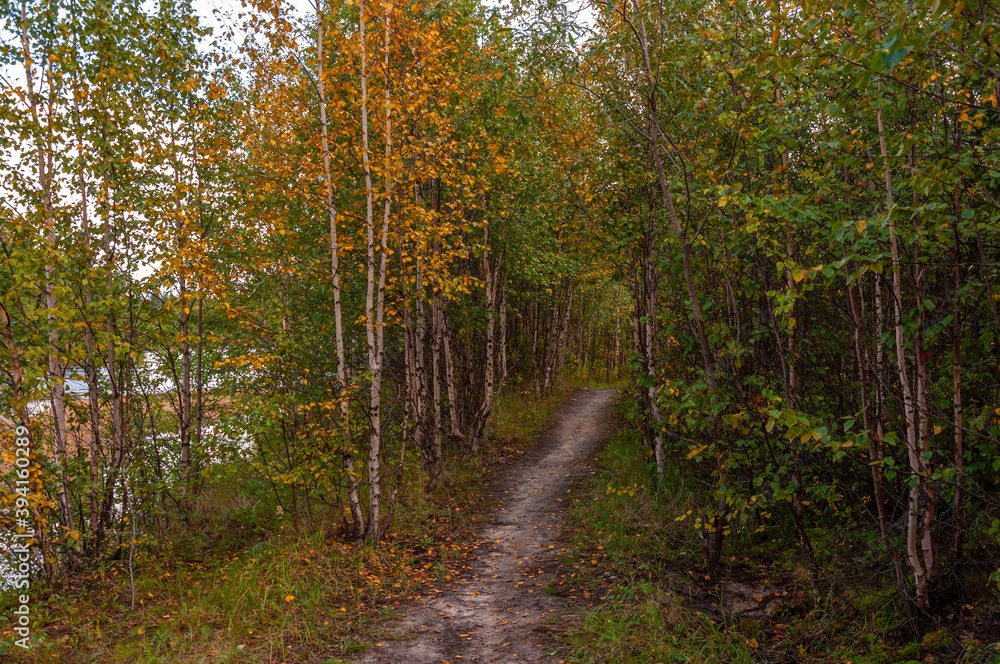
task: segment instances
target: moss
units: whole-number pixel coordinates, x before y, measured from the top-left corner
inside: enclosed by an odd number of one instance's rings
[[[949,646],[954,643],[953,639],[943,630],[937,630],[937,631],[925,634],[922,640],[922,647],[928,650],[935,651]]]
[[[763,629],[759,620],[747,620],[739,619],[735,626],[735,630],[740,634],[748,638],[757,638],[761,636]]]

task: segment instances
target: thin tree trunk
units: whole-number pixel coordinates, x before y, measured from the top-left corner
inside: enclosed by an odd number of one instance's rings
[[[904,342],[904,327],[902,319],[902,297],[900,256],[894,219],[891,170],[888,157],[881,108],[877,108],[876,114],[880,151],[884,166],[886,215],[889,229],[892,264],[892,282],[895,330],[895,345],[898,374],[902,392],[906,425],[908,458],[911,472],[916,479],[908,496],[907,535],[907,559],[914,577],[917,605],[925,610],[929,608],[927,593],[927,575],[919,550],[919,538],[920,518],[919,501],[921,490],[921,465],[919,457],[917,438],[916,415],[912,392],[907,371]]]
[[[500,291],[499,314],[500,348],[499,354],[500,370],[500,382],[505,385],[508,380],[507,339],[507,312],[506,308],[507,300],[507,294],[506,289],[499,285]]]
[[[484,242],[486,246],[483,257],[484,280],[487,316],[484,379],[484,395],[483,402],[476,417],[472,437],[473,452],[478,451],[479,441],[492,410],[494,399],[495,366],[494,361],[495,339],[495,311],[497,295],[496,282],[496,276],[499,272],[499,260],[496,269],[496,274],[490,264],[489,241],[489,232],[488,226],[484,232]]]
[[[112,446],[109,464],[109,473],[105,486],[105,491],[102,503],[98,542],[104,544],[103,534],[110,525],[116,487],[121,468],[124,462],[126,443],[123,385],[124,371],[117,371],[118,360],[115,339],[115,317],[113,312],[109,312],[106,322],[106,367],[109,378],[111,396],[112,416],[111,442]],[[106,259],[105,270],[109,297],[114,297],[114,255],[111,249],[112,215],[107,183],[104,184],[104,192],[107,214],[104,231],[104,248]]]
[[[559,329],[559,323],[562,319],[559,315],[559,305],[558,301],[551,312],[546,315],[546,331],[543,357],[544,375],[542,393],[546,395],[549,394],[552,383],[552,374],[558,351]]]
[[[677,215],[660,151],[659,120],[655,102],[656,86],[653,80],[644,21],[640,21],[640,43],[647,82],[650,88],[648,106],[651,122],[650,141],[658,180],[671,224],[681,246],[684,275],[688,298],[692,311],[694,330],[700,346],[706,375],[706,382],[710,391],[714,392],[717,388],[714,353],[709,344],[704,328],[704,320],[695,285],[691,252],[691,243]]]
[[[440,477],[443,452],[442,434],[443,426],[441,394],[442,337],[440,319],[439,295],[435,291],[431,301],[432,334],[431,339],[431,377],[432,383],[433,425],[431,439],[431,454],[429,468],[428,491],[432,492],[437,488]]]
[[[315,0],[317,23],[317,48],[318,86],[321,138],[326,207],[329,220],[329,231],[331,246],[331,269],[334,305],[335,342],[337,358],[337,386],[340,415],[342,462],[348,489],[348,502],[353,521],[353,535],[357,537],[362,535],[366,527],[357,487],[350,436],[349,407],[347,394],[346,361],[342,311],[342,298],[339,267],[340,262],[337,220],[338,212],[335,204],[330,161],[329,134],[325,85],[325,40],[323,31],[324,17],[320,0]],[[366,183],[370,189],[370,172],[366,171]],[[362,120],[367,126],[367,117]],[[362,23],[362,42],[364,28]]]
[[[641,296],[641,285],[638,277],[634,277],[631,284],[633,312],[631,317],[632,327],[633,353],[637,357],[641,357],[645,363],[647,358],[646,347],[643,341],[643,331],[642,320],[644,316],[644,300]],[[650,418],[642,417],[641,424],[643,442],[650,451],[655,450],[654,438],[650,424]],[[641,388],[641,383],[637,383],[639,394],[642,400],[643,412],[651,411],[650,399],[650,392]],[[630,261],[634,272],[634,261]],[[645,370],[648,372],[648,365]]]
[[[364,0],[359,0],[359,21],[362,140],[362,161],[365,178],[367,259],[366,317],[365,321],[368,362],[368,369],[370,373],[369,426],[369,478],[375,478],[375,486],[371,487],[369,519],[365,533],[366,538],[372,537],[372,519],[371,507],[378,505],[378,495],[380,428],[380,419],[375,411],[380,405],[380,389],[376,377],[379,372],[375,328],[376,269],[375,262],[374,193],[370,160],[368,114],[368,74],[366,32],[366,20]]]
[[[0,301],[0,335],[7,353],[12,381],[11,401],[16,419],[15,425],[28,428],[28,418],[27,401],[24,391],[24,371],[21,365],[19,352],[15,340],[10,316],[2,301]],[[43,555],[43,569],[47,579],[51,580],[57,577],[58,567],[45,524],[36,506],[29,501],[29,508],[33,518],[35,535]],[[31,459],[29,458],[28,476],[23,478],[19,477],[20,481],[28,480],[27,488],[31,491],[31,479],[30,475]]]
[[[925,502],[923,508],[920,537],[922,557],[928,585],[932,584],[936,581],[935,546],[933,538],[933,528],[936,503],[935,486],[930,465],[931,418],[928,407],[927,394],[930,385],[929,370],[924,342],[927,328],[926,311],[921,305],[915,346],[917,371],[916,373],[917,387],[918,440],[920,452],[919,462]],[[921,265],[919,250],[921,243],[917,240],[914,261],[916,299],[919,304],[925,302],[926,290],[924,275],[925,267]],[[911,177],[915,179],[917,175],[916,145],[912,143],[910,153],[910,167]],[[919,209],[919,192],[914,188],[912,195],[913,210]],[[919,213],[913,216],[915,236],[919,238],[919,227],[920,217]],[[913,112],[911,107],[911,131],[915,131]]]
[[[878,519],[879,531],[883,546],[892,561],[900,591],[905,593],[905,581],[899,559],[893,547],[889,527],[889,517],[887,507],[887,493],[882,462],[884,458],[884,442],[878,433],[879,405],[877,396],[873,399],[871,392],[872,381],[869,352],[863,346],[865,311],[864,293],[860,275],[855,275],[853,283],[849,262],[844,272],[848,282],[847,292],[849,308],[853,321],[854,354],[857,365],[864,429],[872,434],[868,450],[870,461],[869,465],[873,488],[873,498]],[[845,187],[850,186],[845,165],[843,175]],[[881,311],[878,311],[878,329],[881,329]],[[848,197],[848,211],[853,215],[853,208]],[[847,259],[847,247],[842,247],[843,257]],[[877,298],[877,307],[881,306],[880,298]],[[839,210],[836,217],[841,221],[841,216]]]
[[[532,340],[532,357],[534,380],[535,394],[538,399],[542,396],[541,381],[541,373],[538,356],[539,320],[539,305],[537,300],[533,301],[532,316],[533,329]]]
[[[204,328],[203,310],[204,306],[204,296],[199,294],[197,307],[197,316],[196,321],[197,331],[195,377],[195,414],[194,443],[195,449],[201,449],[203,434],[204,406],[203,346]],[[195,476],[197,477],[200,466],[195,467]],[[200,492],[200,482],[195,489],[196,493]],[[202,286],[199,282],[199,293],[201,293]]]
[[[965,482],[964,463],[964,422],[962,385],[961,381],[962,365],[961,349],[962,341],[961,306],[962,270],[961,242],[959,224],[962,215],[960,195],[956,191],[954,195],[955,219],[953,228],[955,237],[954,254],[953,345],[952,370],[953,386],[954,465],[956,470],[954,503],[955,535],[953,542],[953,551],[955,564],[960,570],[964,552],[963,546],[966,524],[963,501],[963,495]],[[956,124],[955,135],[956,153],[960,146],[958,133],[960,125]]]
[[[805,524],[804,496],[801,451],[797,446],[793,454],[792,473],[794,485],[792,496],[794,519],[801,548],[808,567],[814,604],[819,604],[819,577],[818,568]],[[788,364],[788,408],[796,408],[801,384],[798,363],[798,344],[799,324],[798,315],[802,307],[796,297],[792,304],[787,341]],[[782,151],[781,156],[784,190],[786,199],[790,194],[790,187],[788,175],[789,155],[787,151]],[[786,234],[786,256],[789,266],[795,261],[794,235],[790,232]],[[786,270],[786,288],[791,295],[798,291],[791,267]],[[779,87],[776,91],[776,99],[779,106],[783,106],[781,91]]]
[[[400,258],[398,282],[400,286],[400,297],[403,325],[405,394],[404,421],[402,432],[403,441],[416,438],[418,386],[417,381],[416,359],[417,355],[415,346],[416,332],[412,313],[408,280],[409,276],[406,268],[407,262],[404,258],[408,253],[402,237],[401,229],[397,226],[396,232],[397,240],[397,250]]]
[[[423,267],[418,254],[416,272],[416,308],[417,312],[415,329],[416,335],[415,345],[418,399],[417,403],[415,431],[417,435],[416,443],[421,450],[427,450],[428,428],[428,421],[429,377],[427,369],[426,351],[427,339],[427,323],[424,311],[424,302]]]
[[[102,437],[100,419],[100,403],[99,384],[96,366],[96,354],[94,333],[90,317],[93,307],[93,294],[89,277],[84,288],[84,301],[87,318],[85,329],[86,352],[85,373],[88,389],[88,410],[90,422],[91,436],[89,448],[89,521],[91,544],[99,526],[100,462],[103,455],[102,448]],[[92,268],[89,231],[89,220],[87,210],[87,192],[85,183],[81,172],[82,230],[84,250],[87,256],[85,270],[89,274]],[[96,549],[91,549],[90,556],[96,556]]]
[[[366,186],[366,217],[368,260],[366,304],[366,324],[371,380],[369,405],[370,439],[368,470],[369,480],[369,513],[366,539],[377,540],[381,538],[381,479],[380,462],[381,440],[381,383],[384,354],[384,304],[388,251],[388,231],[391,207],[392,180],[390,175],[392,143],[391,100],[389,73],[391,15],[387,11],[385,17],[385,57],[384,62],[385,84],[385,156],[384,169],[385,199],[378,246],[379,264],[376,275],[375,260],[374,194],[369,153],[367,86],[368,79],[364,23],[363,0],[360,0],[362,9],[360,22],[363,143],[363,162]]]
[[[180,167],[176,160],[177,150],[173,123],[171,126],[171,145],[174,173],[174,202],[176,216],[175,228],[177,235],[175,240],[177,253],[180,258],[178,265],[178,284],[179,292],[178,301],[180,308],[179,321],[181,368],[181,375],[178,414],[181,474],[181,508],[186,512],[190,509],[191,478],[191,440],[192,406],[191,383],[190,310],[188,299],[186,269],[184,262],[184,248],[182,241],[184,234],[181,205],[179,198],[180,184]]]
[[[464,438],[462,433],[458,403],[456,376],[451,340],[446,314],[443,307],[439,307],[439,320],[441,327],[441,339],[445,370],[445,384],[448,403],[449,424],[448,428],[449,436],[460,445]]]
[[[33,59],[28,31],[29,20],[26,3],[22,2],[20,7],[22,52],[27,96],[33,123],[40,133],[37,139],[36,152],[36,165],[38,182],[41,190],[43,221],[46,231],[48,254],[45,267],[46,283],[46,305],[49,334],[48,364],[51,393],[50,397],[53,415],[54,467],[60,483],[57,492],[61,526],[69,531],[73,531],[74,523],[71,500],[65,469],[67,435],[65,390],[60,359],[58,304],[55,280],[57,248],[55,218],[52,199],[53,155],[50,135],[52,118],[48,118],[49,125],[44,128],[45,140],[41,134],[43,130],[34,83]]]
[[[877,455],[878,466],[873,468],[884,487],[884,473],[881,465],[885,457],[884,429],[885,413],[885,391],[884,387],[887,383],[884,371],[885,363],[885,346],[881,341],[885,328],[885,309],[883,304],[882,279],[880,274],[874,280],[875,333],[876,345],[873,383],[875,384],[874,409],[873,453]],[[905,593],[904,577],[902,563],[893,546],[887,527],[883,535],[883,542],[893,562],[901,592]],[[868,163],[873,161],[870,151],[867,151]],[[886,490],[883,508],[888,499],[888,491]]]
[[[664,424],[658,402],[658,377],[656,367],[655,319],[657,306],[656,302],[655,253],[652,248],[655,244],[651,213],[647,241],[650,250],[644,254],[643,269],[643,286],[645,298],[645,315],[642,322],[644,329],[644,358],[649,384],[647,391],[648,406],[652,421],[650,435],[655,458],[657,477],[662,482],[665,472],[666,458],[664,446]]]
[[[605,369],[608,382],[610,383],[613,375],[617,375],[621,340],[624,324],[619,319],[613,323],[613,338],[604,339],[603,343],[596,343],[594,351],[596,356],[598,349],[603,349],[605,356]]]
[[[704,319],[695,284],[691,251],[691,242],[677,215],[669,182],[666,175],[660,148],[660,133],[659,118],[655,102],[656,87],[651,68],[645,22],[640,20],[638,33],[647,83],[649,90],[647,104],[650,120],[650,132],[649,141],[652,149],[654,164],[663,199],[675,234],[681,246],[684,275],[689,304],[692,310],[693,328],[700,347],[709,393],[717,391],[716,364],[714,354],[705,332]],[[724,536],[723,522],[725,505],[724,500],[720,500],[718,512],[714,519],[714,527],[709,533],[706,552],[706,563],[709,569],[713,569],[720,559]],[[720,483],[723,476],[720,468]]]
[[[96,368],[96,356],[94,332],[90,318],[93,310],[93,296],[90,278],[93,263],[91,247],[88,190],[83,164],[83,153],[82,115],[79,103],[80,93],[78,87],[78,81],[74,76],[74,113],[76,117],[76,135],[80,161],[80,166],[78,175],[81,200],[81,235],[85,260],[83,268],[87,278],[84,286],[85,338],[86,349],[85,374],[88,390],[88,410],[91,435],[88,454],[90,487],[89,492],[89,542],[93,544],[93,535],[98,530],[99,510],[99,493],[101,446],[99,387]],[[91,548],[90,555],[95,556],[97,551]],[[75,4],[72,9],[75,18]]]
[[[191,442],[192,406],[191,381],[191,351],[188,336],[190,332],[190,310],[187,304],[186,282],[182,277],[181,282],[181,303],[182,309],[179,330],[182,338],[181,347],[182,374],[181,379],[181,406],[179,414],[180,422],[180,434],[182,481],[181,490],[185,505],[189,501],[191,493],[192,474],[191,469]]]
[[[568,286],[567,295],[566,307],[561,321],[556,349],[556,354],[555,369],[560,371],[564,364],[569,343],[569,332],[574,291],[572,283]]]

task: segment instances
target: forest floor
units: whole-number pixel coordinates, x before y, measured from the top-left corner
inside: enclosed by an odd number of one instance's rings
[[[509,469],[493,490],[501,504],[486,518],[480,540],[463,567],[465,575],[432,594],[400,607],[402,621],[386,627],[385,637],[356,661],[367,664],[406,662],[432,663],[541,661],[558,663],[561,644],[553,634],[560,631],[565,600],[555,590],[567,570],[562,568],[560,555],[567,548],[562,539],[574,480],[594,471],[590,462],[595,451],[608,437],[615,390],[581,389],[567,399],[534,450]]]
[[[376,546],[345,540],[340,531],[320,528],[298,532],[272,507],[235,510],[219,496],[235,489],[225,484],[202,496],[203,515],[192,531],[146,544],[136,551],[134,583],[127,559],[112,561],[66,588],[51,588],[36,598],[32,635],[39,639],[30,651],[14,648],[0,621],[0,662],[79,664],[333,664],[514,662],[647,664],[661,662],[752,664],[914,664],[923,663],[1000,664],[1000,606],[985,598],[968,597],[938,624],[915,625],[893,600],[892,580],[864,537],[818,524],[812,531],[821,568],[821,603],[815,604],[801,554],[779,526],[731,537],[720,569],[710,576],[703,569],[701,541],[689,518],[706,499],[706,489],[683,463],[670,463],[662,480],[656,481],[651,457],[613,390],[584,388],[570,380],[547,398],[511,393],[498,403],[486,444],[476,458],[451,457],[439,491],[425,495],[416,471],[391,535]],[[9,614],[0,595],[0,616]]]

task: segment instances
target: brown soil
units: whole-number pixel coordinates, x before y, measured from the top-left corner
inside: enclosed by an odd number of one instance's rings
[[[440,594],[420,600],[404,608],[405,615],[400,624],[387,627],[393,634],[374,646],[357,661],[367,664],[382,663],[416,664],[478,662],[559,661],[559,655],[553,655],[559,645],[550,634],[560,628],[551,621],[562,614],[564,599],[544,592],[558,570],[559,541],[569,503],[567,494],[572,478],[590,471],[589,458],[607,437],[609,416],[615,390],[579,390],[562,406],[536,449],[513,468],[495,490],[502,504],[491,516],[465,578],[443,589]]]

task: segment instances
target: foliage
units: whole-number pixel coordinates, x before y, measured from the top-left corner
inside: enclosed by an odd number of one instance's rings
[[[280,0],[252,1],[214,43],[188,0],[106,3],[83,0],[0,1],[0,304],[2,439],[0,522],[28,537],[47,583],[71,583],[149,544],[182,541],[184,528],[219,527],[202,520],[216,490],[233,491],[235,504],[266,505],[302,537],[328,526],[345,542],[390,538],[396,518],[454,482],[455,463],[487,468],[486,439],[540,423],[544,404],[563,372],[591,382],[628,385],[628,419],[642,443],[631,452],[630,480],[609,489],[623,513],[640,497],[651,510],[682,473],[688,502],[672,528],[702,542],[705,575],[766,540],[794,550],[816,610],[833,580],[829,544],[848,531],[874,571],[893,580],[891,615],[909,615],[920,628],[995,598],[1000,578],[997,239],[997,9],[984,2],[783,3],[770,1],[589,2],[581,14],[560,3],[519,2],[500,9],[471,0],[444,3],[318,0],[304,16]],[[21,424],[31,431],[30,482],[19,486],[12,431]],[[637,596],[643,605],[659,591],[644,587]]]
[[[724,540],[744,529],[786,528],[818,590],[822,574],[813,540],[815,531],[863,524],[879,535],[887,571],[896,575],[900,598],[931,614],[964,586],[954,575],[982,578],[996,571],[992,534],[970,528],[974,511],[996,511],[996,446],[990,411],[996,325],[992,247],[993,80],[985,76],[992,54],[981,49],[996,20],[991,7],[941,3],[918,7],[903,3],[852,8],[823,4],[693,2],[671,5],[594,3],[595,24],[587,46],[565,75],[565,84],[586,90],[606,124],[591,167],[610,195],[593,201],[607,244],[616,243],[633,295],[635,419],[662,473],[670,454],[690,465],[714,491],[689,521],[706,532],[706,564],[718,564]]]

